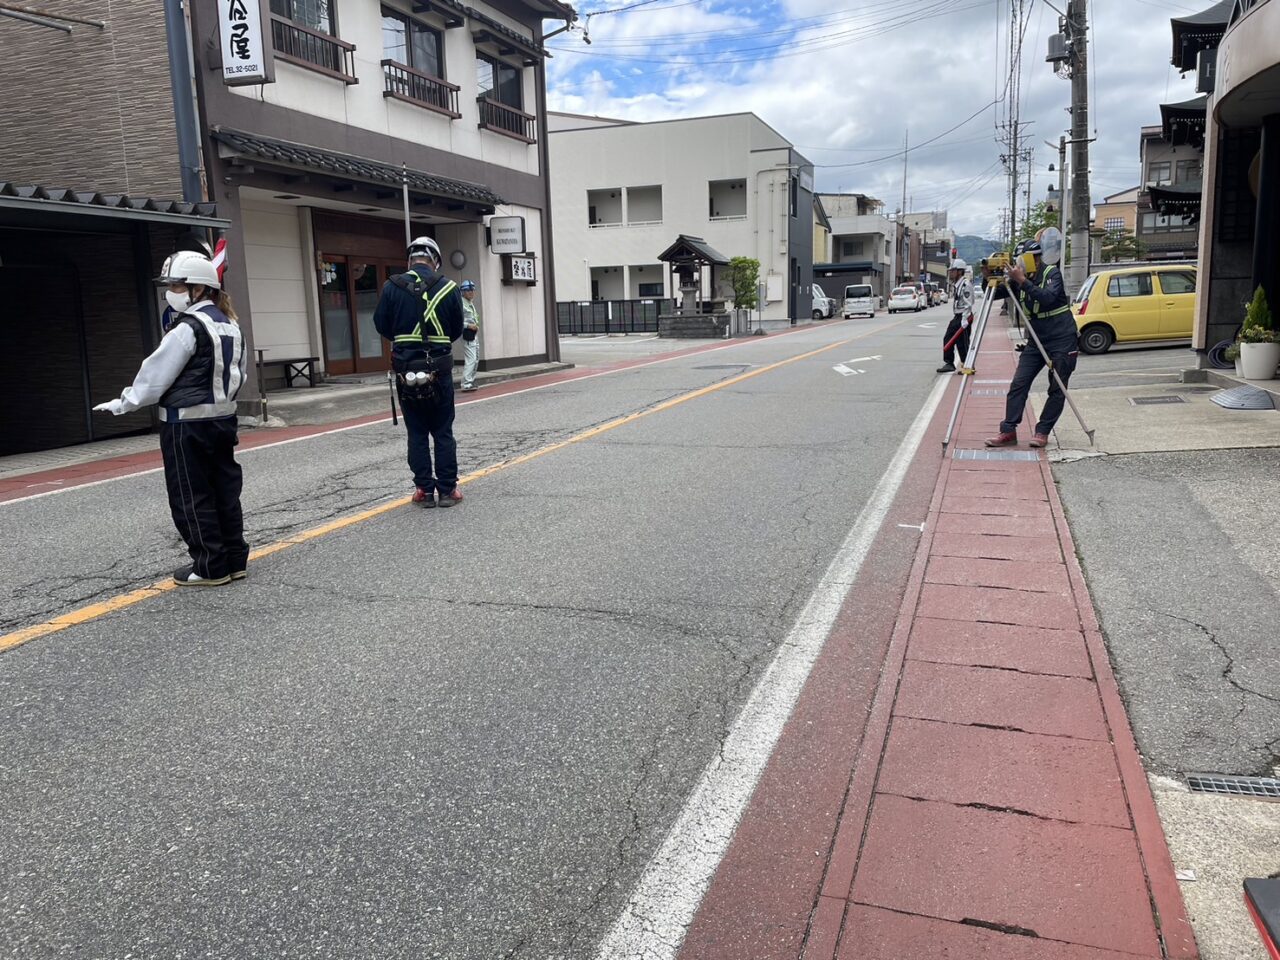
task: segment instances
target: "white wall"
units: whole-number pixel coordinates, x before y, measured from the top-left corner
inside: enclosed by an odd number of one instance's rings
[[[749,256],[760,259],[762,283],[771,272],[779,276],[783,299],[767,305],[763,316],[768,319],[786,318],[789,277],[789,171],[774,165],[788,163],[788,142],[752,114],[739,114],[720,117],[566,130],[550,134],[550,172],[555,234],[557,299],[590,300],[591,266],[651,264],[682,233],[701,237],[726,257]],[[591,229],[587,218],[588,191],[596,189],[662,185],[663,223]],[[714,221],[709,218],[709,181],[746,179],[747,219]],[[811,214],[807,207],[799,213],[807,230]]]
[[[339,38],[354,45],[355,74],[360,82],[351,85],[293,64],[276,60],[276,83],[228,88],[238,95],[262,99],[282,107],[423,144],[528,173],[538,174],[538,148],[498,133],[478,129],[477,84],[474,43],[471,34],[474,23],[446,31],[440,18],[429,14],[410,14],[440,29],[444,52],[444,79],[461,87],[458,96],[460,119],[454,120],[427,109],[383,96],[381,17],[379,0],[337,0]],[[535,68],[524,67],[524,113],[536,114]],[[481,2],[474,2],[473,8],[529,37],[529,29]],[[387,5],[409,13],[411,4],[387,0]],[[499,58],[518,66],[518,59]]]
[[[543,285],[546,281],[541,246],[541,219],[539,210],[513,205],[504,205],[497,210],[497,216],[524,216],[526,225],[526,240],[529,252],[535,255],[536,286],[520,283],[502,285],[501,257],[491,253],[484,243],[485,227],[473,224],[440,225],[435,234],[446,261],[443,273],[458,282],[469,278],[478,285],[475,301],[481,320],[479,350],[482,361],[545,354],[547,350]],[[461,250],[468,261],[461,270],[451,267],[450,257],[454,250]],[[455,346],[455,356],[462,357],[462,348],[460,340]]]
[[[320,355],[320,351],[313,352],[311,324],[308,318],[306,290],[306,262],[303,254],[298,207],[242,197],[241,206],[244,232],[247,275],[256,348],[265,350],[266,359]]]

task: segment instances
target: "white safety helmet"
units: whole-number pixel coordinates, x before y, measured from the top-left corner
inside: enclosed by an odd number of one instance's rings
[[[217,269],[207,255],[193,251],[184,250],[176,252],[166,259],[156,280],[157,285],[166,286],[175,283],[196,284],[215,289],[222,288]]]
[[[950,268],[952,270],[957,270],[963,272],[968,269],[968,265],[964,259],[960,258],[957,258],[951,261]]]
[[[421,258],[425,256],[431,258],[437,266],[443,262],[442,254],[435,240],[426,236],[421,236],[412,240],[407,249],[407,255],[410,260]]]

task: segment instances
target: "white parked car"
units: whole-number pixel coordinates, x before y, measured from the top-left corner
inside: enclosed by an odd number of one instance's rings
[[[811,285],[812,297],[812,318],[815,320],[828,319],[834,316],[836,302],[831,298],[827,296],[820,285],[815,283]]]
[[[874,319],[880,299],[874,294],[872,286],[868,284],[854,284],[845,287],[842,308],[842,315],[846,320],[856,315],[866,315]]]
[[[927,304],[924,300],[924,295],[917,287],[903,286],[892,289],[887,309],[890,314],[903,311],[918,311],[926,308]]]

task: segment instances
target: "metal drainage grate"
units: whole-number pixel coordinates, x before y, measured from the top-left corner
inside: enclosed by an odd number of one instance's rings
[[[1273,800],[1280,800],[1280,779],[1267,777],[1233,776],[1202,773],[1194,773],[1187,776],[1188,785],[1191,791],[1195,792]]]
[[[972,449],[956,449],[953,453],[953,459],[958,460],[1016,461],[1029,462],[1038,461],[1039,456],[1035,451]]]
[[[1134,406],[1145,405],[1156,405],[1186,403],[1185,397],[1176,395],[1159,395],[1161,396],[1141,397],[1133,397],[1129,398],[1129,402]]]
[[[970,391],[972,396],[997,397],[1005,396],[1006,391],[997,389],[974,389]]]

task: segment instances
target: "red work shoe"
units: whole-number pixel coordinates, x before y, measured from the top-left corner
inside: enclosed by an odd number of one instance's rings
[[[1029,442],[1029,446],[1035,448],[1042,448],[1046,447],[1049,441],[1049,437],[1045,434],[1040,433],[1036,433]]]
[[[434,491],[428,491],[421,488],[416,488],[412,498],[412,503],[425,508],[434,508],[436,505]]]
[[[1002,432],[991,438],[987,438],[984,442],[986,447],[1000,447],[1017,445],[1017,436],[1016,431],[1010,431],[1008,432]]]
[[[464,498],[462,493],[456,486],[451,492],[439,494],[439,506],[443,508],[448,507],[461,502]]]

